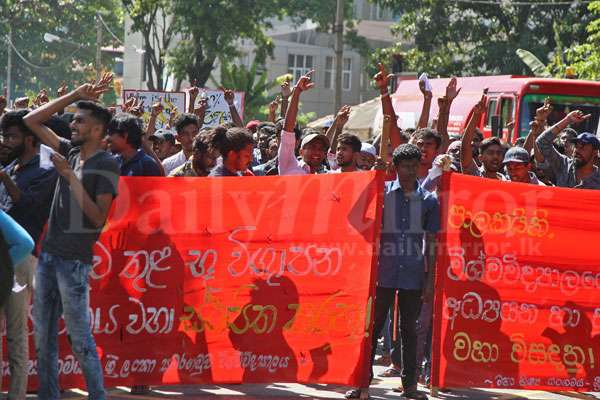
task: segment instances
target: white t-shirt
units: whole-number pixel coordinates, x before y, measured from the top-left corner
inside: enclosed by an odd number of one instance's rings
[[[170,173],[175,169],[183,165],[187,160],[183,150],[170,157],[169,157],[162,161],[162,164],[165,171],[165,176],[169,176]]]

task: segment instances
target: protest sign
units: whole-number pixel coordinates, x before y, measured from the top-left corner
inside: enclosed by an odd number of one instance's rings
[[[197,104],[202,97],[206,98],[208,103],[203,126],[213,127],[227,123],[232,122],[231,114],[229,106],[225,100],[223,91],[204,88],[202,88],[196,102]],[[245,92],[234,92],[234,105],[243,121],[244,115],[244,108]]]
[[[124,102],[133,97],[143,101],[144,113],[142,117],[146,123],[149,119],[152,105],[162,99],[163,111],[157,118],[156,123],[156,129],[165,128],[174,109],[176,108],[178,115],[187,112],[186,105],[186,93],[181,92],[154,91],[131,89],[127,89],[123,91],[123,100]]]
[[[441,252],[438,258],[433,341],[432,383],[438,387],[472,387],[586,391],[600,391],[600,258],[594,244],[600,242],[600,219],[597,210],[600,199],[600,192],[596,191],[541,187],[536,185],[502,182],[457,174],[444,175],[442,190],[442,217]]]
[[[97,245],[91,276],[90,322],[100,355],[107,387],[137,384],[170,384],[260,382],[314,382],[359,385],[368,381],[376,263],[375,243],[380,227],[382,177],[374,172],[349,174],[227,178],[120,178],[119,190],[108,223]],[[80,366],[71,353],[63,320],[59,323],[61,388],[84,387]],[[31,389],[36,387],[36,359],[31,336]]]

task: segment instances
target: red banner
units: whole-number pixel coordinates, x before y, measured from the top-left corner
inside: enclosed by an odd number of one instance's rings
[[[599,191],[539,187],[535,185],[501,182],[458,174],[444,176],[442,209],[443,227],[441,255],[438,261],[433,341],[433,385],[439,387],[473,387],[587,391],[600,391],[600,256],[596,247],[600,242]]]
[[[376,266],[375,242],[380,226],[382,178],[374,173],[349,173],[314,176],[242,178],[123,178],[107,226],[98,243],[91,278],[91,324],[101,358],[107,387],[137,384],[175,384],[261,382],[318,382],[357,386],[369,379],[371,313]],[[61,320],[59,368],[62,388],[84,387],[80,366],[70,352],[64,325]],[[35,388],[36,361],[32,346],[30,388]]]

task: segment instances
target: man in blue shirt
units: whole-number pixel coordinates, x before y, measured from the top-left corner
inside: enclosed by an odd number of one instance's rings
[[[424,394],[417,391],[416,341],[417,343],[416,324],[422,301],[432,301],[434,278],[436,235],[440,227],[439,203],[435,195],[424,190],[418,185],[417,180],[421,157],[421,152],[417,146],[410,144],[402,144],[393,151],[393,161],[398,178],[387,187],[384,203],[383,222],[379,260],[378,280],[376,292],[373,339],[372,366],[378,337],[384,325],[389,310],[397,295],[400,321],[401,350],[399,343],[395,344],[391,354],[394,364],[403,366],[402,374],[403,394],[405,398],[416,399],[427,398]],[[348,392],[347,398],[366,398],[367,388]]]
[[[111,119],[108,129],[110,148],[111,152],[118,155],[116,158],[120,165],[121,176],[162,176],[161,171],[155,160],[142,150],[143,125],[141,119],[126,113],[120,113]]]

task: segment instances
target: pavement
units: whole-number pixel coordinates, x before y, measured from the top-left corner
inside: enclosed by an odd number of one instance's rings
[[[188,400],[192,399],[209,400],[243,400],[259,400],[320,399],[343,399],[348,387],[320,384],[307,384],[275,383],[267,385],[250,384],[236,385],[208,385],[152,387],[152,391],[146,395],[130,395],[128,387],[120,387],[109,390],[109,399],[127,399],[146,400],[167,399]],[[447,392],[441,392],[435,397],[431,396],[427,388],[420,386],[421,390],[433,400],[461,400],[465,399],[480,400],[503,400],[524,399],[547,400],[600,399],[600,393],[576,393],[572,392],[554,393],[541,391],[515,390],[477,389],[473,388],[453,389]],[[372,399],[404,399],[401,395],[392,391],[401,385],[400,378],[382,378],[374,380],[370,393]],[[66,399],[87,399],[87,393],[81,390],[70,390],[62,397]],[[384,367],[375,367],[376,374],[384,370]],[[36,396],[27,396],[33,400]]]

